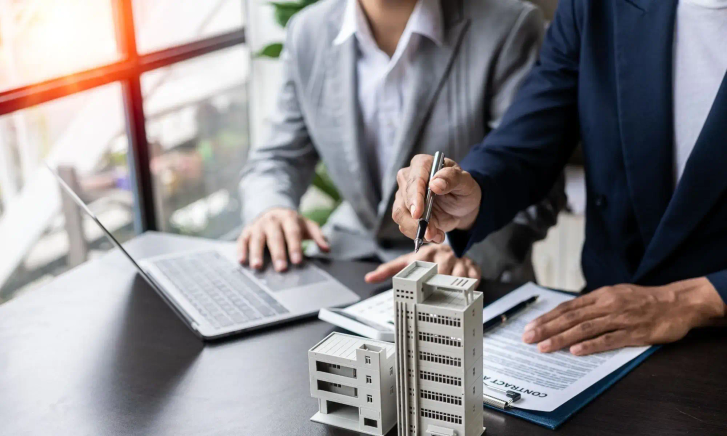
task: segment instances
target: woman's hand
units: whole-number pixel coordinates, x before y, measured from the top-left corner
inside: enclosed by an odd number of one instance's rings
[[[266,244],[271,255],[273,265],[276,271],[285,271],[288,266],[288,255],[292,264],[299,264],[303,261],[302,248],[302,240],[313,239],[321,250],[328,251],[330,248],[319,226],[314,222],[300,215],[297,211],[284,208],[272,208],[264,213],[243,230],[238,240],[238,248],[239,260],[241,264],[249,263],[250,267],[257,269],[262,268],[264,251]]]
[[[383,281],[393,276],[403,269],[413,261],[418,260],[433,262],[438,264],[438,273],[441,274],[473,278],[479,280],[481,277],[481,269],[468,257],[457,258],[449,245],[426,245],[420,249],[418,253],[412,253],[401,256],[389,262],[382,264],[375,270],[369,273],[365,277],[365,281],[369,283],[375,283]]]

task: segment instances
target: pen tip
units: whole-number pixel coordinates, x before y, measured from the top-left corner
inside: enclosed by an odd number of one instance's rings
[[[419,250],[421,245],[421,241],[418,239],[416,239],[415,242],[415,253],[418,253]]]

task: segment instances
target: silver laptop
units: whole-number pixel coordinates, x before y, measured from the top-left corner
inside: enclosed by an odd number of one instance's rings
[[[269,268],[263,271],[254,271],[243,267],[228,253],[221,250],[210,249],[160,256],[137,261],[120,244],[87,206],[53,169],[49,168],[68,195],[92,218],[108,238],[133,264],[142,276],[170,306],[193,332],[204,340],[211,340],[316,314],[322,308],[349,305],[358,301],[359,297],[327,273],[310,262],[300,267],[294,267],[286,273],[278,273]]]

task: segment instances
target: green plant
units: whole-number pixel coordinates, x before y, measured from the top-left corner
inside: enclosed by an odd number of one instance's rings
[[[319,0],[301,0],[294,2],[272,2],[268,3],[274,8],[274,17],[277,24],[282,27],[285,27],[289,21],[294,15],[307,6],[317,2]],[[278,58],[282,52],[283,44],[279,42],[268,44],[255,54],[259,57]]]
[[[340,204],[342,200],[341,196],[335,185],[328,174],[324,165],[320,162],[316,168],[312,185],[331,200],[331,207],[317,207],[309,210],[301,211],[302,215],[314,221],[320,225],[324,224],[333,212]],[[274,17],[277,24],[282,27],[286,26],[291,18],[302,9],[318,1],[319,0],[302,0],[295,2],[272,2],[268,3],[274,8]],[[275,59],[279,58],[283,48],[283,44],[279,42],[275,42],[267,45],[255,54],[258,57],[265,57]]]

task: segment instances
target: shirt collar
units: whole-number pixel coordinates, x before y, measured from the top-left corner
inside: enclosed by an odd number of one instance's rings
[[[430,39],[440,47],[443,43],[443,21],[440,0],[419,0],[416,5],[411,15],[407,24],[407,30],[411,33],[417,33]],[[355,34],[371,37],[371,33],[368,24],[358,0],[348,0],[344,13],[341,29],[332,44],[339,45]]]

